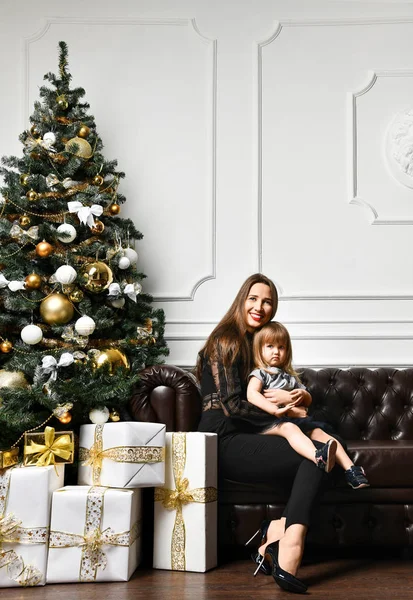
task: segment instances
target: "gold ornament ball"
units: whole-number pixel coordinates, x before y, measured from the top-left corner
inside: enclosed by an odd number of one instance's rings
[[[46,297],[40,304],[40,314],[44,322],[50,325],[60,325],[68,323],[73,318],[74,308],[71,302],[64,294],[58,293],[53,293]]]
[[[82,301],[84,297],[84,293],[79,289],[74,289],[69,295],[69,299],[73,302],[78,303]]]
[[[29,181],[29,174],[21,174],[20,179],[20,181],[21,185],[26,186],[28,185]]]
[[[54,249],[53,246],[44,240],[43,241],[36,245],[36,253],[39,257],[44,258],[48,257],[51,253],[52,254]]]
[[[61,110],[66,110],[68,107],[68,102],[66,96],[63,94],[58,96],[57,95],[56,102],[58,106]]]
[[[115,215],[114,216],[119,214],[121,209],[120,205],[116,203],[109,205],[109,211],[111,215]]]
[[[90,129],[88,126],[84,125],[82,125],[79,130],[78,132],[78,136],[82,138],[86,138],[89,134],[90,133]]]
[[[129,361],[126,355],[118,349],[112,348],[105,350],[103,350],[95,354],[92,358],[92,369],[95,370],[107,365],[109,366],[109,374],[113,375],[116,369],[120,367],[124,367],[129,371],[130,367]]]
[[[101,175],[97,174],[99,175],[94,176],[92,181],[95,186],[101,186],[103,183],[104,179]]]
[[[114,409],[113,408],[110,412],[109,418],[112,422],[116,422],[120,421],[120,415],[118,411]]]
[[[96,235],[102,234],[105,228],[104,223],[99,220],[96,220],[94,225],[91,229],[91,232]]]
[[[93,293],[101,293],[109,287],[113,280],[113,274],[111,269],[104,263],[98,260],[97,262],[86,264],[83,268],[80,274],[80,282],[87,290]]]
[[[19,223],[22,228],[28,227],[31,223],[31,220],[29,216],[25,214],[19,218]]]
[[[68,141],[65,145],[65,150],[79,157],[86,159],[91,158],[93,154],[91,145],[84,139],[80,137],[74,137]],[[78,148],[76,152],[74,152],[73,145],[76,144]]]
[[[30,132],[33,137],[37,137],[41,135],[40,131],[37,127],[36,125],[32,125],[30,129]]]
[[[13,343],[8,340],[3,340],[0,345],[0,351],[5,354],[6,354],[10,353],[13,349]],[[0,372],[1,374],[1,370]]]
[[[25,279],[25,284],[26,288],[31,289],[38,289],[40,288],[42,284],[42,280],[41,276],[36,273],[30,273]]]
[[[67,424],[71,422],[72,418],[72,416],[70,412],[65,412],[57,419],[63,424]]]
[[[32,190],[29,190],[26,194],[27,199],[30,201],[35,201],[38,199],[38,195],[36,191]]]

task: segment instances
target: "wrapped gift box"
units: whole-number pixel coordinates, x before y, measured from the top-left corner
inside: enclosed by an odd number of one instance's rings
[[[141,490],[114,489],[98,486],[66,486],[53,494],[47,573],[47,583],[105,581],[127,581],[131,576],[140,562],[141,554]]]
[[[6,587],[36,585],[44,585],[46,581],[46,570],[51,501],[52,493],[63,485],[64,465],[55,468],[51,466],[31,468],[13,467],[0,473],[0,587]]]
[[[80,427],[78,485],[99,485],[118,488],[128,488],[160,486],[164,485],[165,469],[164,455],[165,451],[165,425],[156,423],[136,422],[123,422],[119,423],[108,423],[104,425],[84,425]]]
[[[154,537],[153,567],[159,569],[204,572],[216,566],[217,562],[217,435],[211,433],[190,432],[186,433],[166,433],[166,457],[165,488],[155,488]]]
[[[43,433],[24,433],[24,466],[44,466],[67,463],[73,463],[74,455],[74,435],[72,431],[56,432],[54,428],[48,426]]]

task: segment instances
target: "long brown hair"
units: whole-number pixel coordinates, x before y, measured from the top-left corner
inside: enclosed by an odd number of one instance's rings
[[[270,288],[272,303],[272,307],[271,320],[277,311],[278,303],[278,296],[276,288],[273,282],[267,277],[260,273],[256,273],[247,278],[242,285],[228,311],[211,333],[199,354],[197,366],[197,376],[199,381],[201,379],[202,369],[202,357],[220,359],[226,368],[230,367],[238,359],[242,362],[245,379],[251,370],[252,364],[252,360],[251,351],[245,316],[245,304],[252,286],[259,283],[265,284]]]
[[[300,381],[299,377],[292,365],[292,345],[289,333],[285,326],[278,322],[274,321],[265,325],[255,334],[253,342],[253,351],[254,367],[267,370],[268,366],[263,357],[263,349],[266,344],[277,343],[281,343],[285,346],[286,354],[284,364],[280,366],[287,373],[295,377]]]

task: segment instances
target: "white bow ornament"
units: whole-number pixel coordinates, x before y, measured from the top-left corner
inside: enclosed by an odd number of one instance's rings
[[[77,201],[69,201],[68,204],[68,208],[70,213],[77,213],[79,220],[82,224],[87,225],[91,228],[95,226],[94,216],[99,217],[103,212],[103,206],[95,204],[91,206],[84,206],[81,202]]]

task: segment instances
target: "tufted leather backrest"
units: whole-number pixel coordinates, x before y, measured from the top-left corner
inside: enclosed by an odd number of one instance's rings
[[[413,368],[401,370],[390,368],[371,369],[354,367],[347,370],[328,368],[317,370],[306,368],[299,370],[301,380],[313,397],[313,401],[310,413],[316,418],[330,423],[341,437],[347,440],[413,440]]]

